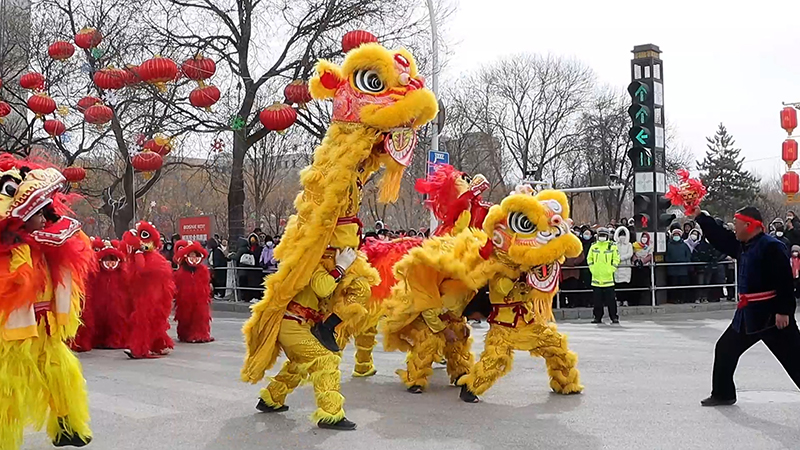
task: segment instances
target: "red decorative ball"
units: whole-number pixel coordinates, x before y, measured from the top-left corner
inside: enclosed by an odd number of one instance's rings
[[[124,69],[105,68],[95,72],[93,79],[94,83],[100,88],[104,90],[113,90],[120,89],[126,86],[126,83],[128,79],[128,74]]]
[[[56,102],[45,93],[37,93],[29,98],[27,102],[28,107],[39,117],[53,113],[57,107]]]
[[[92,96],[86,96],[77,102],[77,110],[82,113],[84,113],[91,106],[102,103],[102,101],[100,98]]]
[[[297,118],[297,112],[290,106],[279,102],[275,102],[270,106],[261,111],[259,115],[260,122],[267,130],[274,131],[282,131],[294,124]]]
[[[49,46],[48,50],[48,54],[52,59],[62,61],[70,58],[74,54],[75,50],[74,46],[70,43],[66,41],[57,41]]]
[[[178,74],[178,69],[175,62],[168,58],[157,56],[146,61],[139,66],[138,73],[143,81],[155,85],[161,89],[165,89],[164,84],[175,79]]]
[[[193,58],[187,60],[182,64],[181,69],[184,75],[188,78],[197,81],[208,79],[215,74],[216,69],[216,65],[213,59],[203,57],[200,53]]]
[[[36,72],[30,72],[21,76],[19,81],[20,85],[23,89],[36,90],[35,91],[44,90],[45,81],[45,77],[41,74]]]
[[[784,193],[788,195],[792,195],[797,194],[800,190],[800,176],[795,172],[791,171],[784,174],[782,178],[782,189]]]
[[[206,86],[197,88],[192,91],[189,96],[189,100],[192,105],[198,108],[209,108],[220,100],[220,90],[216,86],[210,85]]]
[[[102,39],[102,34],[97,30],[90,27],[86,27],[81,30],[75,35],[75,42],[77,46],[83,49],[90,49],[95,47],[101,43]]]
[[[7,116],[11,113],[11,108],[9,104],[5,102],[0,100],[0,122],[1,124],[3,118]]]
[[[313,100],[308,87],[308,83],[302,80],[295,80],[285,87],[284,92],[285,98],[291,103],[301,105],[305,104]]]
[[[62,174],[63,174],[67,182],[76,183],[82,181],[86,176],[86,170],[81,167],[72,166],[66,168],[62,170]]]
[[[61,121],[53,119],[45,120],[43,128],[49,135],[53,137],[62,135],[66,131],[66,127]]]
[[[135,154],[131,161],[133,167],[140,172],[153,172],[160,169],[163,165],[163,159],[161,155],[148,151]]]
[[[84,117],[86,122],[97,125],[102,125],[110,122],[113,117],[114,112],[111,108],[105,105],[101,104],[96,104],[87,108],[84,113]]]
[[[363,44],[368,43],[378,42],[377,37],[365,30],[354,30],[345,34],[342,39],[342,49],[344,53],[356,48]]]

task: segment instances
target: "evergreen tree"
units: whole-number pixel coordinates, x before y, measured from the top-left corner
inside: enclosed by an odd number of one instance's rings
[[[706,154],[704,158],[698,165],[701,175],[701,179],[708,191],[702,206],[706,210],[712,215],[727,218],[731,218],[736,210],[753,202],[759,193],[760,178],[741,168],[745,157],[740,156],[741,149],[734,147],[735,141],[721,122],[715,136],[706,138],[708,142]]]

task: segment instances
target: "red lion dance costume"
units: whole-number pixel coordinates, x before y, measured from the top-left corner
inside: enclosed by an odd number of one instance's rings
[[[104,240],[94,237],[92,241],[92,246],[95,252],[95,260],[100,270],[91,274],[87,282],[86,298],[81,318],[82,324],[72,345],[73,350],[80,352],[88,351],[93,348],[110,349],[119,349],[126,348],[125,332],[128,327],[127,323],[131,309],[127,283],[127,266],[124,252],[119,249],[120,242]]]
[[[170,326],[169,321],[175,290],[171,265],[158,251],[161,247],[160,234],[152,224],[141,220],[134,228],[123,234],[123,241],[128,251],[128,259],[133,262],[128,286],[137,287],[131,290],[133,308],[129,324],[127,354],[131,359],[154,358],[168,354],[174,347],[174,341],[166,334]]]
[[[209,268],[202,263],[208,256],[208,252],[196,241],[179,240],[174,246],[174,260],[178,265],[178,270],[174,272],[174,278],[176,289],[176,306],[175,319],[178,323],[177,330],[178,337],[181,342],[194,343],[212,342],[214,338],[210,335],[211,323],[210,303],[211,299],[210,274]]]
[[[75,336],[80,322],[79,317],[87,274],[94,268],[90,243],[76,220],[58,215],[67,210],[64,196],[59,192],[65,180],[58,170],[15,159],[10,154],[0,155],[0,384],[0,449],[18,449],[22,443],[24,426],[31,425],[38,429],[47,424],[47,433],[55,446],[83,446],[91,441],[87,393],[80,363],[65,342]]]

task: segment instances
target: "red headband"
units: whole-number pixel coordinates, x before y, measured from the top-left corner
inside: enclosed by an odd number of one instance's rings
[[[762,222],[755,219],[751,217],[738,213],[734,214],[734,218],[744,222],[748,224],[747,231],[752,232],[759,228],[763,229],[764,227]]]

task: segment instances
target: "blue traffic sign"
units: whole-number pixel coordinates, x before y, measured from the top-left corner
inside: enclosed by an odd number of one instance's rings
[[[435,170],[437,165],[445,164],[449,164],[449,153],[444,151],[428,151],[428,161],[427,174],[429,178],[433,174]]]

